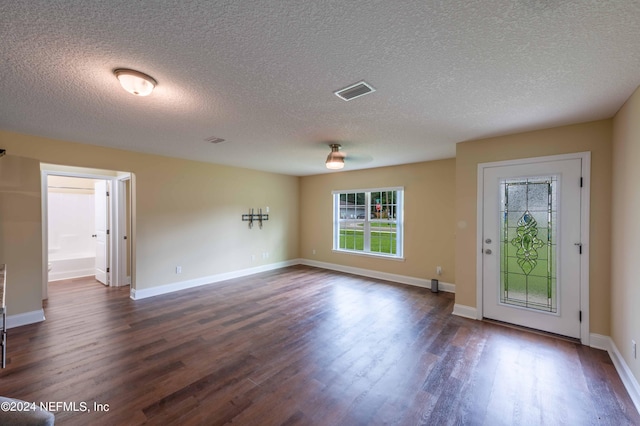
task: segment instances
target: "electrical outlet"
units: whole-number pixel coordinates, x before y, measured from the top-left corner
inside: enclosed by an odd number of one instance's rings
[[[251,256],[251,260],[254,261],[255,261],[256,257],[253,253]]]
[[[182,272],[182,267],[180,266],[176,266],[175,273],[177,274],[181,274]]]
[[[634,359],[638,358],[637,357],[636,344],[635,340],[633,340],[631,341],[632,345],[632,354]]]
[[[442,268],[441,266],[437,266],[436,271],[437,275],[442,275]]]
[[[313,256],[314,255],[316,254],[316,250],[314,248],[312,251]]]

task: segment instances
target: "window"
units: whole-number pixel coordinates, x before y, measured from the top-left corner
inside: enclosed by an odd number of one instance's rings
[[[389,257],[402,258],[403,214],[403,188],[385,188],[380,189],[349,191],[333,191],[334,210],[333,249],[337,251],[366,254]]]

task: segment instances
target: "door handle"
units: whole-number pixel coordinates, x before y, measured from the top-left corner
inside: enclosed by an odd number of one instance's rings
[[[490,249],[486,249],[485,252],[485,254],[492,254],[492,250]]]
[[[493,241],[489,238],[487,238],[485,241],[485,243],[489,244]]]

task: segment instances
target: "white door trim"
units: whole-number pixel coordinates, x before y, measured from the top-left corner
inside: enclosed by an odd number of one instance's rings
[[[118,198],[116,200],[118,212],[117,216],[118,226],[118,233],[115,237],[120,244],[119,271],[118,284],[121,286],[131,284],[131,277],[127,275],[127,258],[131,259],[130,248],[131,235],[127,235],[127,230],[126,226],[127,220],[127,216],[132,209],[127,205],[131,202],[126,196],[126,183],[131,183],[131,174],[127,173],[117,177],[117,189],[116,193]]]
[[[478,164],[477,185],[477,199],[476,278],[476,286],[477,290],[476,303],[478,320],[483,319],[483,262],[482,245],[484,217],[483,201],[484,197],[484,168],[519,165],[543,162],[576,159],[582,159],[581,225],[582,256],[580,266],[580,308],[582,313],[581,332],[581,343],[588,346],[590,342],[589,284],[590,246],[589,228],[590,220],[590,175],[591,155],[590,151],[568,154],[520,159]]]

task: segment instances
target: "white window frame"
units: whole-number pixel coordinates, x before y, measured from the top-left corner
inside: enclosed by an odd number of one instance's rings
[[[403,248],[404,244],[403,238],[404,232],[404,187],[385,187],[383,188],[355,189],[356,190],[336,190],[332,191],[333,205],[333,251],[339,253],[353,254],[374,257],[397,260],[404,260]],[[390,254],[370,251],[371,221],[380,221],[380,219],[371,219],[371,205],[372,207],[371,193],[380,192],[388,192],[391,191],[396,191],[396,216],[395,220],[396,228],[396,247],[395,254]],[[340,248],[340,195],[345,194],[355,194],[357,193],[365,193],[365,212],[363,221],[364,225],[364,245],[363,250],[359,250]]]

